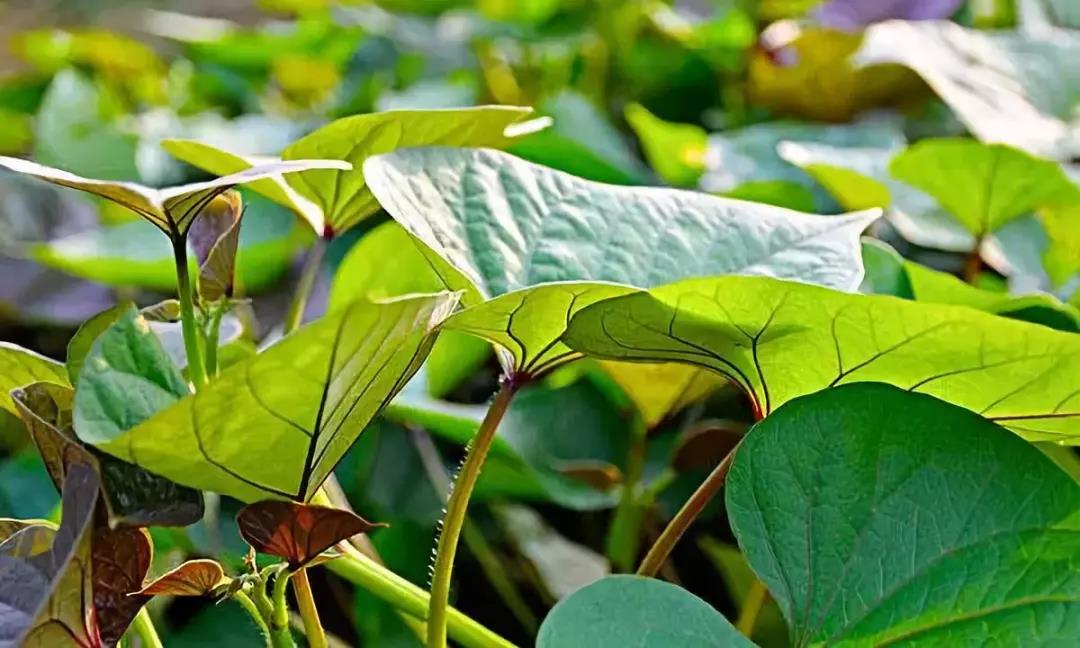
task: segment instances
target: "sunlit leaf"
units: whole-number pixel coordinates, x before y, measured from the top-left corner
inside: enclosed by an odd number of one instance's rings
[[[40,381],[64,385],[68,383],[66,370],[62,364],[16,345],[0,341],[0,407],[12,414],[19,415],[9,394],[11,390]]]
[[[131,594],[140,588],[151,563],[152,555],[152,546],[148,532],[142,528],[119,529],[99,528],[94,530],[92,540],[93,593],[95,616],[102,641],[108,646],[116,645],[136,615],[150,597],[139,594]]]
[[[210,386],[173,404],[132,429],[76,427],[81,439],[113,455],[185,485],[220,492],[248,502],[273,497],[307,500],[317,489],[372,417],[390,400],[420,366],[433,340],[432,332],[456,304],[456,296],[444,293],[381,303],[362,301],[300,329],[260,354],[227,367]],[[274,461],[266,461],[258,448],[273,448]]]
[[[196,559],[185,562],[139,589],[138,594],[149,596],[165,595],[176,596],[209,596],[220,586],[229,580],[225,575],[222,566],[216,561],[208,559]]]
[[[194,252],[199,265],[197,292],[200,299],[209,302],[232,297],[237,250],[239,242],[240,224],[243,208],[242,200],[239,193],[231,191],[215,197],[201,212],[192,225],[190,232],[189,244]]]
[[[669,415],[701,399],[723,384],[723,379],[710,372],[680,364],[645,364],[614,362],[603,362],[603,369],[622,389],[636,406],[647,428],[651,429]]]
[[[244,507],[237,516],[237,523],[241,536],[257,551],[286,559],[293,570],[299,568],[339,542],[383,525],[370,523],[352,512],[333,508],[270,500],[252,503]]]
[[[768,587],[792,629],[792,645],[887,645],[893,642],[968,645],[997,642],[1021,645],[1067,643],[1080,632],[1080,576],[1080,487],[1037,449],[973,413],[930,397],[877,383],[842,386],[791,401],[753,428],[738,451],[726,481],[726,505],[734,533],[755,572]]]
[[[1048,237],[1050,244],[1043,257],[1043,263],[1050,278],[1056,284],[1063,284],[1080,270],[1080,207],[1075,203],[1070,205],[1053,207],[1042,211],[1040,219]]]
[[[372,190],[392,216],[423,245],[422,251],[448,288],[465,291],[464,303],[470,307],[448,319],[447,328],[466,331],[500,345],[502,365],[511,373],[538,374],[574,356],[558,339],[571,315],[585,305],[633,290],[627,286],[649,286],[687,276],[733,273],[770,275],[852,289],[862,280],[856,237],[878,214],[869,212],[830,217],[817,217],[772,207],[672,189],[619,187],[590,182],[495,151],[476,149],[425,148],[404,150],[370,159],[364,169]]]
[[[650,164],[661,178],[670,185],[681,187],[694,187],[705,169],[705,160],[708,143],[708,137],[704,130],[694,125],[672,123],[661,120],[639,104],[629,104],[626,109],[626,119],[640,140],[646,156]]]
[[[316,155],[325,158],[345,160],[353,165],[353,172],[317,170],[276,180],[272,179],[252,184],[252,189],[290,208],[307,221],[318,235],[341,233],[379,210],[379,205],[368,188],[361,167],[368,157],[405,147],[435,145],[504,147],[515,137],[514,126],[532,112],[527,108],[491,106],[446,110],[406,110],[375,113],[344,118],[331,123],[288,146],[281,154],[282,160],[296,160]],[[199,142],[165,141],[162,146],[179,159],[216,174],[234,173],[260,163],[261,159],[248,159]]]
[[[802,284],[752,277],[722,277],[684,281],[601,303],[578,314],[572,321],[565,342],[579,351],[605,358],[651,362],[679,361],[719,371],[751,397],[762,417],[792,398],[832,386],[863,381],[887,382],[908,390],[937,396],[994,420],[1029,439],[1080,443],[1080,337],[1039,326],[1001,318],[964,307],[912,302],[889,297],[846,294]]]
[[[631,645],[647,647],[676,646],[699,648],[718,646],[740,648],[754,646],[706,601],[675,585],[651,578],[621,575],[607,577],[583,588],[559,602],[544,620],[537,639],[537,648],[554,648],[573,645],[613,648]]]

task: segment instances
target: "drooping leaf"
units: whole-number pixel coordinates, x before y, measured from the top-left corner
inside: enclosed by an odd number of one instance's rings
[[[110,200],[135,212],[153,224],[171,238],[183,237],[202,207],[216,196],[235,186],[281,175],[316,169],[348,169],[352,167],[346,162],[335,160],[312,160],[272,161],[209,181],[162,189],[155,189],[131,182],[110,181],[89,179],[55,168],[20,159],[0,156],[0,166],[15,172],[33,176],[57,185],[80,190]]]
[[[215,302],[221,299],[232,297],[236,261],[243,204],[239,192],[229,191],[216,197],[202,209],[191,227],[189,242],[199,264],[197,292],[200,299],[207,302]]]
[[[1074,136],[1078,118],[1076,110],[1076,88],[1080,87],[1080,67],[1059,64],[1080,57],[1080,35],[1066,30],[1051,30],[1044,34],[1032,35],[1001,30],[989,32],[966,28],[949,21],[904,22],[892,21],[869,27],[855,61],[861,65],[896,63],[910,67],[923,78],[977,138],[986,142],[999,142],[1054,159],[1065,160],[1075,157],[1080,150],[1080,141]]]
[[[934,398],[877,383],[841,386],[792,401],[753,428],[739,450],[726,482],[726,505],[735,534],[752,567],[777,600],[792,630],[792,645],[885,645],[897,642],[968,645],[995,641],[1025,646],[1067,643],[1080,632],[1080,577],[1080,487],[1041,452],[991,422]]]
[[[176,596],[208,596],[229,580],[225,575],[222,567],[217,561],[208,559],[198,559],[187,561],[137,590],[137,594],[149,596],[163,595]]]
[[[343,118],[327,125],[288,146],[281,154],[283,160],[303,159],[312,155],[345,160],[352,164],[353,171],[313,170],[303,174],[287,176],[284,181],[269,179],[251,184],[253,190],[290,208],[307,221],[318,235],[343,232],[377,211],[380,206],[367,187],[361,166],[368,157],[403,147],[436,145],[504,147],[516,136],[514,126],[530,114],[531,109],[499,106],[444,110],[411,110],[389,111]],[[163,147],[179,159],[216,174],[231,174],[260,163],[260,159],[245,158],[202,143],[176,140],[163,142]]]
[[[822,218],[766,206],[671,189],[618,187],[586,181],[491,150],[426,148],[403,150],[369,159],[364,168],[370,186],[382,205],[423,245],[421,249],[448,288],[466,291],[462,302],[471,307],[451,317],[446,326],[485,338],[501,347],[503,367],[515,373],[538,374],[573,356],[558,340],[571,314],[590,303],[628,292],[630,286],[649,286],[686,276],[727,273],[764,274],[853,289],[862,277],[856,237],[876,216],[873,212]]]
[[[203,515],[203,498],[197,491],[183,487],[131,464],[86,448],[77,441],[72,426],[72,408],[74,393],[70,388],[46,383],[35,383],[11,393],[17,408],[57,490],[62,490],[68,466],[75,462],[91,465],[98,473],[110,526],[185,526],[198,521]]]
[[[148,532],[142,528],[118,529],[99,528],[94,530],[92,540],[93,595],[95,615],[102,641],[107,647],[116,645],[136,615],[150,597],[139,594],[131,594],[140,588],[151,563],[152,555],[152,546]]]
[[[0,342],[0,407],[14,415],[19,415],[9,394],[11,390],[36,382],[49,382],[61,385],[67,384],[66,370],[62,364],[16,345],[6,342]]]
[[[76,427],[81,439],[113,455],[188,486],[220,492],[248,502],[273,497],[307,500],[316,490],[372,417],[390,400],[420,366],[433,341],[431,333],[456,304],[456,296],[446,293],[378,303],[362,301],[316,322],[287,337],[259,355],[227,367],[210,386],[179,401],[128,431],[108,426],[94,430]],[[275,461],[265,461],[258,448],[273,448]]]
[[[1080,189],[1073,185],[1057,163],[1034,157],[1022,151],[1000,144],[984,144],[971,140],[946,138],[920,141],[895,157],[889,166],[890,173],[896,178],[916,187],[930,195],[970,232],[978,238],[995,231],[1010,221],[1041,207],[1067,204],[1080,198]]]
[[[352,512],[328,507],[269,500],[252,503],[244,507],[237,516],[237,523],[241,536],[257,551],[286,559],[293,570],[306,564],[339,542],[383,525],[370,523]]]
[[[678,361],[708,368],[723,374],[751,397],[763,417],[790,399],[828,387],[854,382],[881,381],[912,391],[937,396],[994,420],[1031,440],[1050,440],[1080,444],[1080,339],[1075,335],[982,313],[966,307],[913,302],[884,296],[851,295],[803,284],[753,277],[719,277],[688,280],[595,305],[574,316],[564,341],[577,351],[605,358],[651,362]]]
[[[583,588],[559,602],[544,620],[537,639],[537,648],[552,648],[575,645],[613,648],[631,645],[652,648],[675,646],[698,648],[721,646],[742,648],[754,645],[739,633],[722,615],[701,599],[676,585],[650,578],[621,575],[607,577]]]

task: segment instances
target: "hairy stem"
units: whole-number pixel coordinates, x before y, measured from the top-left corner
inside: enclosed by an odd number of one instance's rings
[[[505,413],[516,391],[516,384],[512,378],[504,378],[501,386],[486,414],[467,452],[466,458],[454,482],[447,506],[442,532],[439,538],[434,565],[427,619],[428,625],[427,648],[445,648],[447,633],[447,616],[453,568],[457,547],[464,523],[470,498],[487,455],[494,440],[497,428]]]
[[[760,612],[769,597],[768,591],[762,582],[755,578],[743,603],[735,627],[748,638],[752,636]]]
[[[275,648],[291,648],[295,646],[289,626],[289,613],[286,598],[286,593],[289,576],[287,571],[281,570],[274,577],[272,600],[273,607],[270,622],[271,635]]]
[[[203,364],[203,358],[200,346],[192,293],[192,289],[187,258],[186,238],[178,237],[172,240],[177,277],[178,294],[181,310],[181,321],[183,338],[188,365],[188,374],[197,391],[206,385],[208,381],[206,372]]]
[[[284,323],[283,335],[288,335],[300,327],[306,310],[309,299],[319,273],[329,241],[328,237],[320,237],[309,252],[293,295]]]
[[[134,619],[130,627],[130,632],[132,632],[139,638],[142,648],[164,648],[147,610],[144,606],[138,613]]]
[[[735,446],[711,472],[671,520],[648,552],[637,570],[638,575],[654,577],[666,561],[674,547],[708,503],[722,489],[739,445]]]
[[[263,615],[253,600],[244,591],[237,591],[231,597],[236,603],[240,605],[251,618],[259,629],[264,638],[267,648],[273,648],[270,630]]]
[[[343,552],[342,556],[325,564],[326,567],[346,580],[370,592],[394,607],[418,619],[427,619],[429,596],[422,589],[364,555],[347,543],[342,543],[337,546]],[[514,645],[477,622],[451,607],[447,615],[447,624],[450,636],[463,648],[513,648]]]
[[[327,648],[327,638],[321,623],[312,592],[306,569],[300,568],[289,578],[292,583],[303,623],[308,644],[310,648]]]

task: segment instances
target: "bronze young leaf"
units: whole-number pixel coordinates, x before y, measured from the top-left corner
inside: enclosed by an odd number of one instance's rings
[[[117,529],[99,528],[94,530],[92,540],[93,599],[95,613],[102,642],[107,646],[116,645],[138,612],[151,597],[132,593],[140,588],[151,563],[152,545],[148,532],[141,528]]]
[[[257,551],[285,558],[292,569],[301,567],[338,542],[382,525],[369,522],[351,512],[333,508],[282,501],[269,500],[253,503],[243,508],[237,516],[240,535]]]
[[[214,560],[204,559],[196,559],[187,561],[156,579],[144,585],[136,594],[150,596],[160,595],[183,596],[208,596],[218,587],[230,580],[225,575],[222,566]]]

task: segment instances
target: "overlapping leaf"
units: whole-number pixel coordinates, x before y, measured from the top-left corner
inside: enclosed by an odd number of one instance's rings
[[[727,479],[726,505],[735,535],[753,568],[775,597],[792,631],[792,645],[882,646],[887,645],[1069,644],[1080,632],[1080,486],[1037,449],[971,412],[930,397],[879,383],[842,386],[794,400],[754,427],[740,447]]]
[[[131,429],[103,429],[92,437],[79,427],[80,438],[117,457],[189,486],[220,492],[249,502],[272,497],[304,500],[314,493],[369,420],[390,400],[420,366],[433,341],[432,332],[456,304],[455,296],[447,293],[380,303],[362,301],[309,325],[256,356],[227,367],[210,386],[179,401]],[[271,452],[275,460],[267,462],[265,452]]]
[[[466,331],[492,341],[502,347],[504,368],[515,373],[539,374],[574,355],[558,340],[571,314],[588,305],[632,290],[627,286],[650,286],[688,276],[731,273],[769,275],[851,289],[861,280],[862,269],[857,250],[857,236],[877,215],[869,212],[822,218],[768,206],[671,189],[619,187],[590,182],[495,151],[476,149],[423,148],[403,150],[369,159],[364,168],[370,187],[381,203],[423,246],[422,250],[447,287],[465,291],[467,309],[449,319],[446,327]]]
[[[7,342],[0,342],[0,408],[17,415],[18,413],[9,394],[12,390],[36,382],[47,382],[63,385],[67,384],[67,372],[62,364],[31,351]]]
[[[343,232],[377,211],[379,207],[359,170],[367,157],[405,147],[434,145],[504,147],[518,134],[513,126],[532,113],[528,108],[488,106],[484,107],[444,110],[400,110],[353,116],[335,121],[288,146],[281,154],[282,160],[296,160],[316,155],[321,158],[340,159],[353,163],[354,173],[326,170],[313,170],[307,173],[252,183],[251,188],[269,198],[290,208],[306,220],[319,236]],[[189,141],[166,141],[162,145],[177,158],[216,174],[232,174],[262,163],[263,159],[246,157],[221,150],[207,144]]]
[[[211,303],[232,296],[241,218],[243,211],[242,200],[238,192],[228,192],[217,197],[205,206],[191,228],[189,243],[195,253],[199,266],[197,290],[200,299]]]
[[[600,303],[579,313],[572,321],[564,341],[577,351],[606,358],[649,362],[680,361],[708,368],[727,376],[752,398],[763,416],[790,399],[831,386],[864,381],[887,382],[910,391],[932,394],[994,420],[1031,440],[1051,440],[1080,445],[1080,337],[990,315],[964,307],[912,302],[889,297],[852,295],[801,284],[754,277],[721,277],[688,280]]]
[[[117,644],[139,611],[151,597],[141,594],[135,594],[140,587],[150,567],[152,556],[152,546],[149,534],[145,528],[110,529],[106,528],[94,529],[92,540],[93,597],[95,614],[101,639],[106,646],[113,646]]]

